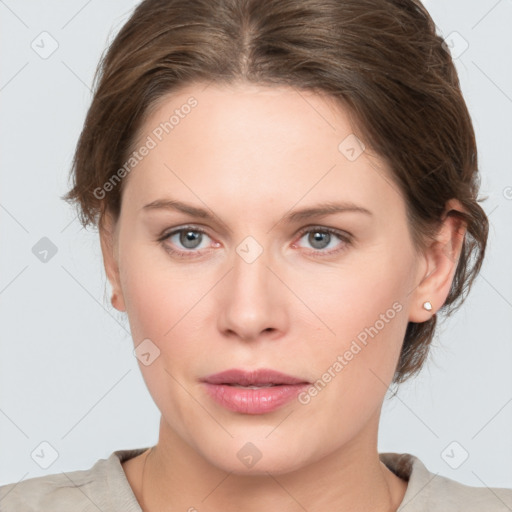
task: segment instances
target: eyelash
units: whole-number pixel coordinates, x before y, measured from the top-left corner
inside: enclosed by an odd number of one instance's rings
[[[337,236],[343,243],[341,248],[329,251],[315,250],[308,251],[320,257],[332,256],[342,252],[352,243],[352,236],[348,234],[335,229],[321,226],[308,226],[300,231],[298,235],[300,240],[305,234],[312,232],[328,233]],[[196,226],[191,225],[189,226],[184,226],[164,234],[157,239],[158,242],[164,245],[166,251],[175,256],[181,258],[193,258],[203,256],[197,250],[181,251],[173,249],[163,243],[174,235],[186,231],[191,231],[209,236],[206,231]]]

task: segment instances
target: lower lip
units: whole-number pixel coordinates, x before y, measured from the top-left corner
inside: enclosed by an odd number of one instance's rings
[[[208,394],[219,404],[232,411],[248,414],[261,414],[273,411],[291,401],[303,390],[310,385],[306,383],[291,385],[281,385],[256,389],[236,387],[232,385],[204,383]]]

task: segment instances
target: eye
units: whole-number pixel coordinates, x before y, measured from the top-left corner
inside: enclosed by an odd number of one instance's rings
[[[185,226],[162,235],[158,240],[159,242],[163,243],[167,251],[178,256],[187,257],[193,257],[201,255],[197,250],[204,249],[205,247],[201,245],[205,236],[209,238],[205,231],[194,226]],[[171,247],[166,241],[171,241],[173,246],[178,247],[178,250]]]
[[[351,242],[351,238],[349,234],[335,229],[319,226],[312,227],[309,227],[301,231],[301,240],[305,237],[307,242],[311,245],[314,250],[313,252],[324,253],[327,255],[331,255],[339,252],[347,248],[347,247]],[[342,242],[340,245],[340,243],[336,244],[336,238]],[[324,250],[324,249],[331,247],[331,250]],[[338,248],[334,248],[337,246],[338,244]]]
[[[205,237],[210,238],[204,230],[195,226],[186,226],[172,230],[162,235],[157,241],[164,245],[166,251],[178,257],[199,257],[203,254],[201,250],[207,248],[207,244],[202,246]],[[314,226],[303,229],[300,233],[301,239],[306,238],[308,243],[312,246],[313,250],[311,252],[321,255],[333,255],[346,249],[351,243],[351,236],[347,233],[331,228],[319,226]],[[342,243],[335,244],[337,239]],[[324,249],[331,247],[330,251]],[[339,247],[333,249],[337,244]],[[173,247],[179,247],[175,250]],[[221,245],[216,243],[217,246]]]

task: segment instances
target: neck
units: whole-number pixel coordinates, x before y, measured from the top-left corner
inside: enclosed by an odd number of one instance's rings
[[[379,459],[376,443],[377,437],[377,428],[371,429],[341,448],[318,461],[288,473],[251,475],[227,472],[211,464],[197,453],[191,446],[181,440],[161,418],[159,441],[148,458],[145,451],[139,474],[141,485],[136,494],[145,512],[183,510],[198,511],[205,509],[223,512],[273,510],[303,511],[314,512],[334,508],[342,512],[370,510],[377,512],[396,511],[408,485],[391,472]],[[142,465],[145,465],[143,482],[142,480]]]

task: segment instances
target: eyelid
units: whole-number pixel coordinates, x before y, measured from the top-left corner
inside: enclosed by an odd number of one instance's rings
[[[322,256],[331,256],[346,249],[346,246],[352,244],[353,240],[353,236],[348,232],[327,226],[317,225],[311,225],[301,228],[295,236],[295,238],[301,239],[307,233],[314,231],[333,234],[339,238],[343,243],[343,247],[326,251],[312,249],[306,250],[311,254]],[[172,236],[182,231],[191,230],[206,235],[210,238],[212,238],[205,229],[198,225],[190,225],[177,226],[165,231],[158,237],[157,241],[163,243]],[[186,257],[185,255],[192,255],[188,257],[194,257],[194,255],[200,255],[210,249],[194,250],[178,250],[166,248],[167,251]],[[294,247],[297,242],[293,242]]]
[[[298,231],[298,235],[302,235],[310,231],[327,232],[337,235],[338,237],[350,240],[353,238],[351,234],[343,230],[326,226],[320,225],[310,225],[302,228]]]
[[[165,242],[167,240],[172,236],[183,231],[189,230],[204,234],[211,238],[212,238],[205,229],[199,226],[195,225],[184,225],[182,226],[178,226],[165,231],[157,238],[157,242],[164,246],[165,250],[172,255],[181,258],[186,258],[191,259],[199,257],[203,255],[205,251],[209,253],[209,249],[203,249],[199,251],[195,250],[184,250],[174,249],[166,245]]]
[[[312,232],[325,232],[333,234],[339,238],[342,242],[343,247],[335,249],[327,250],[327,251],[311,249],[306,249],[310,254],[319,255],[320,257],[324,256],[326,257],[335,255],[345,250],[347,246],[353,244],[353,235],[345,231],[336,228],[332,228],[327,226],[317,225],[310,225],[300,229],[297,236],[299,240],[301,238],[307,233]],[[295,247],[296,242],[292,243]]]
[[[182,226],[179,226],[165,231],[158,237],[157,242],[163,242],[168,239],[172,236],[186,230],[197,232],[207,236],[212,239],[214,239],[208,234],[207,230],[199,226],[193,225],[186,225]],[[193,252],[190,250],[186,252]]]
[[[195,231],[210,236],[205,228],[198,225],[192,225],[186,224],[188,225],[178,226],[164,230],[158,238],[158,241],[162,241],[169,238],[170,236],[185,230]]]

